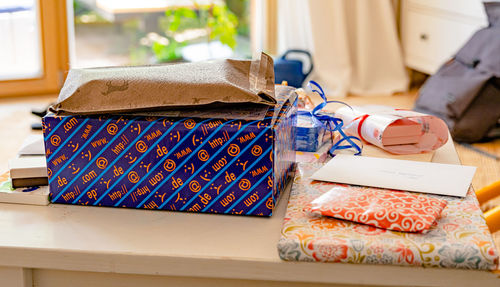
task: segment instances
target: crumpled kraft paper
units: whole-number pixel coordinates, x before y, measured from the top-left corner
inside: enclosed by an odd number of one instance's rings
[[[260,59],[252,61],[234,60],[225,60],[191,63],[130,67],[116,67],[81,69],[74,69],[70,71],[63,87],[60,92],[58,102],[51,107],[51,111],[59,115],[80,114],[112,114],[145,111],[159,111],[179,108],[225,106],[229,104],[242,104],[246,103],[272,105],[276,104],[274,88],[273,58],[262,52]]]

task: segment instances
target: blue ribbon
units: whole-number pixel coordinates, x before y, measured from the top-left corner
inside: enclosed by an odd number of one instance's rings
[[[352,140],[356,140],[362,143],[362,142],[358,137],[346,135],[342,128],[343,128],[343,123],[342,119],[323,113],[320,111],[329,104],[334,103],[345,105],[351,109],[352,109],[349,105],[343,102],[339,101],[328,101],[323,90],[319,84],[314,81],[310,81],[308,84],[312,91],[318,94],[323,100],[323,102],[314,107],[312,111],[298,111],[298,115],[306,116],[311,118],[316,125],[320,126],[331,133],[337,131],[340,135],[340,140],[337,141],[328,152],[333,157],[335,150],[341,150],[345,149],[354,148],[357,152],[353,155],[361,155],[362,148]]]

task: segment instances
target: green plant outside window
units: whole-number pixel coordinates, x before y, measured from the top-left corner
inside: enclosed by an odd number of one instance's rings
[[[238,31],[238,18],[227,6],[224,2],[219,2],[206,5],[200,5],[193,1],[193,8],[182,7],[174,9],[170,9],[165,12],[165,18],[161,19],[160,26],[165,33],[166,40],[158,41],[153,41],[152,50],[156,58],[160,62],[164,62],[177,60],[181,58],[180,49],[189,42],[193,43],[201,41],[205,41],[207,44],[212,41],[218,41],[234,50],[237,44],[236,38]]]

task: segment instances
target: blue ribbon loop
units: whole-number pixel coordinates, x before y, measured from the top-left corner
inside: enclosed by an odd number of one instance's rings
[[[358,137],[346,135],[342,128],[343,128],[343,123],[342,119],[321,112],[321,110],[329,104],[335,103],[344,105],[352,109],[348,104],[340,101],[328,101],[323,90],[319,84],[314,81],[310,81],[308,84],[312,91],[318,94],[322,98],[323,102],[314,107],[312,111],[303,111],[305,110],[298,111],[298,115],[310,117],[315,124],[332,133],[336,131],[340,134],[340,140],[337,141],[328,152],[333,157],[335,150],[340,150],[354,148],[357,152],[353,155],[361,155],[362,148],[352,140],[356,140],[362,143],[362,142]]]

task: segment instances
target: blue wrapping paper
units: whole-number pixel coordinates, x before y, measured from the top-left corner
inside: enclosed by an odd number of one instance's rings
[[[315,121],[309,116],[299,114],[297,117],[297,121],[296,148],[297,151],[308,152],[315,152],[327,142],[325,141],[331,140],[331,132],[326,130],[322,124],[321,126],[319,121]]]
[[[198,212],[271,216],[281,192],[288,182],[295,160],[295,149],[296,93],[291,93],[285,98],[279,98],[276,107],[270,107],[264,120],[178,118],[115,116],[67,116],[61,117],[50,115],[44,117],[43,122],[51,202],[55,203]]]

